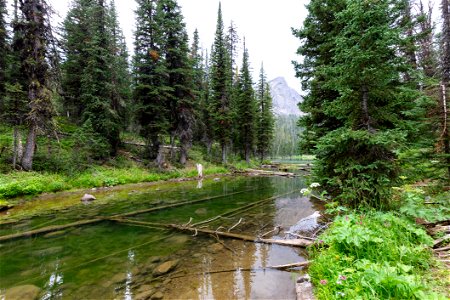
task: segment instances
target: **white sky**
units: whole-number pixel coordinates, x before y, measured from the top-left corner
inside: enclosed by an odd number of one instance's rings
[[[251,62],[251,67],[254,73],[253,80],[257,82],[261,63],[264,62],[264,68],[269,80],[280,76],[285,77],[289,85],[300,92],[300,80],[296,78],[291,60],[300,60],[296,53],[300,41],[291,34],[291,27],[300,28],[307,13],[305,6],[310,0],[222,0],[222,12],[226,29],[232,20],[237,28],[238,33],[241,39],[245,36]],[[213,42],[216,25],[219,0],[177,0],[181,7],[190,38],[196,27],[199,32],[201,45],[209,51]],[[129,54],[133,55],[133,32],[135,25],[134,12],[136,8],[135,0],[115,0],[121,26],[127,39]],[[53,7],[57,13],[55,17],[56,23],[65,17],[71,0],[47,0]],[[242,61],[238,59],[238,65]]]

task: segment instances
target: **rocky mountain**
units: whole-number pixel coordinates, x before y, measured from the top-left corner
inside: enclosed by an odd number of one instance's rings
[[[303,114],[299,109],[297,104],[303,100],[299,93],[290,87],[288,85],[286,81],[283,77],[279,77],[270,81],[269,84],[271,90],[271,94],[273,99],[273,109],[274,113],[278,116],[282,116],[289,115],[299,116]]]

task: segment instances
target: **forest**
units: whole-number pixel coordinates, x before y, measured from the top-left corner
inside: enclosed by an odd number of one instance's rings
[[[128,249],[129,235],[143,242],[150,228],[194,233],[192,240],[201,232],[217,241],[212,250],[202,242],[184,250],[182,257],[193,256],[185,264],[201,265],[197,251],[216,254],[222,250],[230,256],[223,261],[233,261],[257,243],[295,236],[308,241],[307,253],[291,257],[308,259],[297,272],[310,274],[304,280],[318,299],[445,299],[449,296],[450,182],[449,82],[450,78],[450,2],[443,0],[436,6],[424,0],[310,0],[305,6],[307,17],[290,29],[298,43],[298,60],[292,63],[305,97],[299,105],[302,116],[275,117],[272,110],[272,98],[263,63],[255,80],[246,43],[233,22],[226,27],[219,2],[213,45],[202,48],[199,33],[196,29],[190,41],[181,9],[176,0],[137,0],[133,53],[128,52],[114,0],[72,0],[61,27],[52,27],[52,7],[44,0],[0,1],[0,205],[8,209],[39,194],[86,189],[109,188],[119,185],[198,177],[194,165],[199,162],[205,166],[205,187],[201,177],[196,186],[174,185],[160,193],[160,187],[140,195],[133,187],[111,201],[109,209],[71,206],[55,209],[35,215],[6,216],[0,239],[10,240],[87,225],[101,232],[104,221],[125,226],[136,226],[135,230],[121,229],[116,246]],[[263,266],[250,266],[223,285],[242,279],[249,290],[251,272],[266,271],[270,248],[259,248],[240,261],[264,260]],[[308,219],[307,212],[320,216],[319,230],[293,232],[294,224]],[[8,245],[8,259],[17,247],[26,258],[29,250],[15,241]],[[219,240],[245,236],[250,243],[239,246]],[[302,158],[297,164],[283,165],[268,158]],[[28,219],[45,224],[17,233]],[[53,222],[47,214],[64,216],[63,224],[44,226]],[[171,290],[151,282],[153,295]],[[157,271],[160,256],[149,264],[140,263]],[[3,263],[13,275],[24,271],[15,269],[14,264]],[[216,294],[249,299],[254,294]],[[236,272],[231,270],[206,271],[195,275]],[[104,282],[111,294],[116,283]],[[238,173],[223,180],[220,173]],[[166,279],[152,272],[155,282]],[[170,263],[177,264],[171,255],[164,263]],[[143,214],[139,220],[123,218]],[[139,285],[133,293],[142,295]],[[148,295],[141,299],[162,299]],[[179,272],[168,281],[179,279]],[[131,254],[125,265],[135,258]],[[292,252],[282,252],[287,258]]]

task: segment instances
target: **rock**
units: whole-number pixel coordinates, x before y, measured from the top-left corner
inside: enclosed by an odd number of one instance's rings
[[[0,212],[6,211],[14,207],[14,205],[8,204],[1,204],[0,207]]]
[[[84,195],[81,199],[81,201],[91,201],[96,200],[96,197],[90,194],[84,194]]]
[[[212,180],[216,181],[220,181],[220,178],[215,178]]]
[[[136,295],[134,299],[139,300],[144,300],[151,299],[151,297],[154,293],[155,292],[151,289],[149,290],[140,292]]]
[[[160,256],[153,256],[149,258],[147,262],[148,264],[157,263],[161,262],[162,261],[162,257]]]
[[[5,297],[5,299],[10,300],[31,300],[38,299],[41,292],[41,289],[36,286],[32,285],[20,285],[22,286],[17,286],[6,290]]]
[[[112,277],[111,281],[115,283],[122,283],[126,281],[127,277],[126,273],[119,273],[117,274],[113,277]]]
[[[173,261],[168,261],[160,265],[153,270],[153,276],[160,276],[168,273],[174,270],[177,266],[179,262],[179,260],[171,260]]]
[[[189,239],[189,237],[185,235],[175,235],[177,236],[170,237],[167,241],[168,243],[173,244],[182,244],[186,243]]]
[[[162,292],[158,292],[156,293],[153,295],[152,295],[151,299],[154,300],[159,300],[164,298],[164,296]]]
[[[43,236],[45,238],[53,238],[61,236],[67,233],[65,232],[67,231],[62,230],[60,231],[52,232],[48,233]]]
[[[195,209],[195,214],[200,215],[206,215],[207,213],[207,209],[205,208],[200,208],[196,210]]]
[[[310,277],[306,274],[307,275],[302,276],[297,279],[296,288],[297,299],[300,300],[314,300],[315,298],[313,292],[313,287],[310,281]]]
[[[209,252],[215,254],[219,252],[223,251],[224,247],[223,245],[219,243],[216,243],[211,245],[207,247],[208,251]]]

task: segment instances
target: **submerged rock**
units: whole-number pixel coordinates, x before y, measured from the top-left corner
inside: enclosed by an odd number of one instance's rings
[[[153,290],[149,290],[147,291],[141,292],[136,295],[134,299],[139,300],[146,300],[151,299],[151,297],[154,293],[154,291]]]
[[[196,210],[195,209],[195,214],[200,215],[206,215],[207,213],[207,209],[205,208],[200,208]]]
[[[160,276],[168,273],[174,270],[177,266],[179,262],[179,260],[171,260],[173,261],[168,261],[160,265],[153,270],[153,276]]]
[[[154,300],[159,300],[164,298],[164,296],[162,292],[158,292],[156,293],[153,295],[152,295],[151,299]]]
[[[62,252],[63,248],[62,246],[54,246],[56,247],[52,247],[45,249],[34,251],[33,254],[35,256],[48,256],[57,254],[61,252]]]
[[[32,285],[20,285],[22,286],[18,286],[8,289],[5,294],[5,299],[10,300],[34,300],[39,298],[39,294],[41,293],[41,289],[36,286]]]
[[[85,195],[81,198],[81,202],[82,200],[83,202],[96,200],[96,197],[90,194],[83,194]]]
[[[223,251],[224,247],[223,245],[219,243],[216,243],[211,245],[207,247],[208,251],[209,252],[215,254],[219,252]]]

